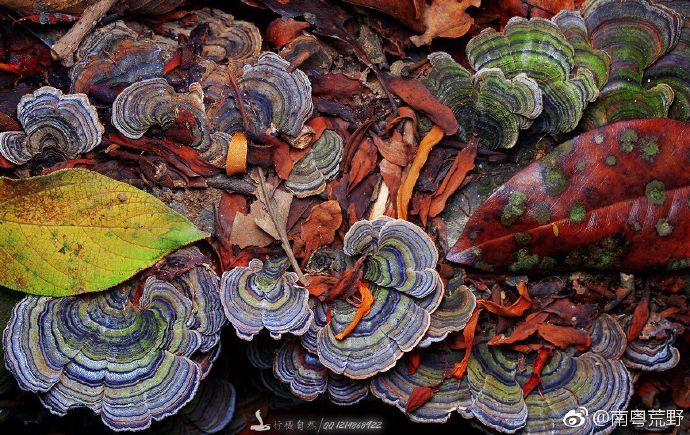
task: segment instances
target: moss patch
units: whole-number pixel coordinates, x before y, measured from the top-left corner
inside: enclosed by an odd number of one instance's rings
[[[668,261],[666,269],[673,271],[683,269],[690,267],[690,258],[672,258]]]
[[[609,166],[615,166],[617,162],[617,160],[615,156],[613,155],[608,155],[605,159],[605,163]]]
[[[641,152],[642,158],[648,162],[652,162],[656,156],[661,151],[655,138],[644,138],[642,141]]]
[[[645,187],[645,194],[647,198],[652,204],[657,205],[662,205],[666,198],[665,186],[664,183],[658,180],[651,180]]]
[[[557,156],[552,154],[542,158],[539,162],[542,179],[546,192],[551,196],[556,196],[561,194],[568,186],[568,179],[566,174],[560,166]]]
[[[604,141],[604,137],[605,139],[604,133],[600,132],[601,133],[597,133],[594,137],[594,142],[599,145],[601,145]]]
[[[516,243],[520,245],[525,245],[529,244],[531,240],[531,236],[530,234],[525,232],[520,232],[522,233],[515,233],[514,236]]]
[[[506,205],[503,209],[501,216],[501,223],[506,226],[510,226],[518,220],[525,213],[527,198],[525,194],[516,190],[515,192],[511,192]]]
[[[638,140],[638,136],[637,132],[633,129],[626,129],[621,133],[619,137],[619,141],[620,149],[624,152],[628,153],[633,151],[634,147]]]
[[[662,218],[658,220],[655,226],[657,233],[660,237],[666,237],[670,235],[673,231],[673,227],[667,220]]]
[[[536,254],[530,254],[528,248],[522,248],[515,252],[516,260],[510,266],[509,264],[509,269],[511,272],[515,272],[523,270],[531,270],[537,267],[539,263],[539,256]]]
[[[586,208],[582,202],[576,202],[571,209],[569,215],[570,220],[574,222],[581,223],[585,219],[586,213]]]
[[[535,207],[533,212],[535,220],[541,225],[547,224],[551,219],[551,212],[546,204],[542,204]]]

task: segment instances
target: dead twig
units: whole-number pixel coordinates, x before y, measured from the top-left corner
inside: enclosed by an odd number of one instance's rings
[[[80,18],[70,29],[67,33],[63,36],[50,48],[54,59],[61,61],[64,66],[69,67],[74,64],[74,59],[73,54],[76,50],[86,35],[108,11],[112,7],[117,3],[117,0],[100,0],[100,1],[86,8]]]
[[[266,209],[280,238],[282,247],[296,274],[300,283],[305,286],[308,284],[307,279],[301,270],[292,250],[287,234],[286,228],[280,223],[280,219],[276,214],[277,207],[272,200],[272,198],[268,195],[266,187],[266,179],[262,168],[258,167],[259,182],[257,191],[259,199]]]

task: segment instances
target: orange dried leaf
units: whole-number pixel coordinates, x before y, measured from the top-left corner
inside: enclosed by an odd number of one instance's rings
[[[278,18],[269,23],[266,29],[265,36],[266,41],[274,48],[280,48],[293,40],[302,33],[303,30],[309,27],[309,23],[297,21],[291,18]]]
[[[246,135],[240,131],[236,131],[233,135],[229,144],[226,165],[226,175],[231,176],[246,173],[247,157],[248,143]]]
[[[358,289],[361,297],[361,301],[352,321],[342,332],[336,335],[336,340],[342,340],[346,338],[349,333],[353,331],[363,317],[369,313],[374,302],[373,296],[366,282],[361,282]]]
[[[410,365],[408,368],[408,375],[412,375],[415,374],[420,364],[420,362],[421,354],[418,352],[414,352],[410,354],[409,359]]]
[[[537,330],[539,336],[556,346],[562,349],[564,349],[570,346],[575,346],[578,350],[583,351],[591,346],[591,341],[590,335],[587,332],[570,327],[546,324],[539,324]]]
[[[637,339],[647,322],[650,314],[649,309],[649,300],[648,295],[635,307],[632,317],[632,320],[627,332],[627,340],[628,344]]]
[[[483,309],[483,306],[477,306],[468,321],[463,331],[463,335],[465,348],[465,353],[463,359],[458,363],[456,363],[450,373],[450,376],[460,380],[465,374],[470,357],[471,356],[473,343],[479,316]]]
[[[527,397],[537,386],[541,384],[541,373],[544,366],[548,360],[551,354],[551,350],[547,348],[543,348],[538,351],[538,354],[533,364],[533,370],[527,382],[523,386],[523,397]]]
[[[477,151],[477,142],[473,141],[459,152],[450,169],[443,181],[432,197],[429,212],[429,216],[434,217],[438,216],[444,209],[447,201],[450,197],[462,184],[466,176],[475,166],[474,162]]]
[[[336,231],[339,229],[343,222],[341,209],[339,203],[335,200],[329,200],[317,205],[313,208],[301,227],[300,237],[294,247],[295,255],[304,258],[305,262],[313,252],[320,247],[332,243],[335,239]]]
[[[423,386],[421,387],[417,387],[413,389],[407,401],[405,411],[407,415],[425,404],[432,399],[436,391],[433,387]]]
[[[499,316],[512,317],[521,317],[525,311],[532,306],[532,302],[528,292],[526,282],[519,282],[517,287],[520,297],[514,303],[509,306],[503,306],[491,301],[483,300],[478,301],[478,303],[489,311]]]
[[[434,146],[441,141],[444,136],[443,130],[439,126],[434,125],[421,142],[416,155],[404,180],[401,184],[398,190],[397,201],[397,212],[398,218],[407,219],[409,203],[416,183],[419,177],[420,172],[424,164],[428,158],[429,154]]]
[[[523,323],[517,325],[510,336],[506,336],[502,334],[495,336],[488,341],[488,345],[495,345],[512,344],[526,339],[536,332],[539,325],[545,321],[548,317],[550,313],[542,312],[529,314]]]
[[[473,6],[477,7],[481,5],[481,0],[433,0],[430,4],[426,4],[422,15],[422,20],[425,25],[426,29],[422,35],[409,37],[415,46],[429,45],[434,37],[457,38],[466,34],[475,20],[465,12],[468,7]]]

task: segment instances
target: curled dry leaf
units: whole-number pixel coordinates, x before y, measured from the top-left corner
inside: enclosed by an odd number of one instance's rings
[[[339,203],[333,199],[322,203],[312,208],[309,216],[302,225],[301,229],[301,233],[294,247],[295,255],[304,258],[305,262],[313,252],[321,246],[325,246],[331,243],[335,240],[336,231],[339,229],[343,222],[341,209]]]

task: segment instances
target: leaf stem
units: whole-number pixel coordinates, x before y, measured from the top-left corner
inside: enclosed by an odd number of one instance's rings
[[[283,249],[294,270],[298,277],[299,282],[305,286],[308,284],[305,276],[301,270],[290,245],[287,234],[286,228],[280,224],[280,220],[276,214],[277,206],[268,195],[266,187],[266,179],[262,168],[258,166],[259,182],[258,187],[259,199],[266,208],[279,236]]]

